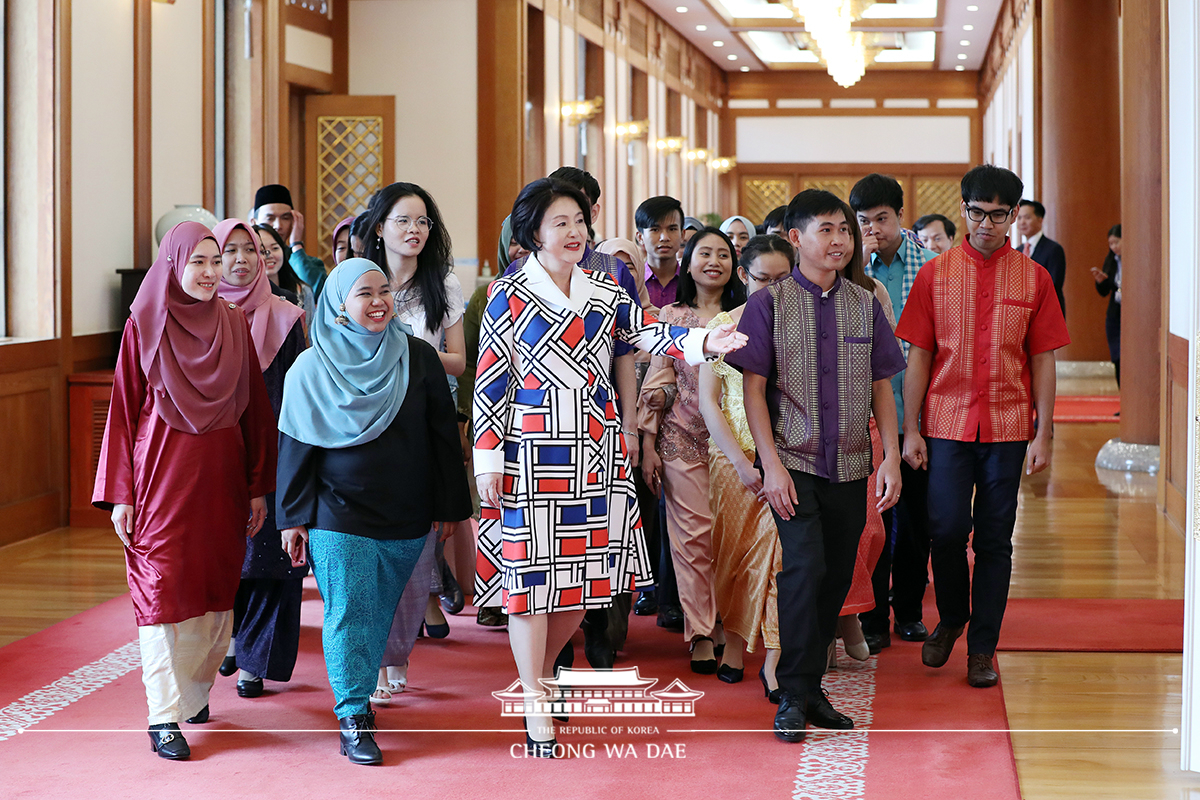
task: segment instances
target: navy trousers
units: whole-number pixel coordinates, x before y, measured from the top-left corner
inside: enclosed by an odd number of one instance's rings
[[[932,563],[937,605],[941,623],[950,627],[967,626],[968,654],[994,655],[1007,602],[1012,564],[1012,541],[1021,476],[1028,442],[965,442],[927,438],[929,462],[928,505]],[[966,550],[969,538],[975,555],[973,579],[968,563]]]

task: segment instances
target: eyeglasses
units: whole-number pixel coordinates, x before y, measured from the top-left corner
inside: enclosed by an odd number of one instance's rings
[[[967,217],[971,220],[977,222],[982,222],[985,217],[989,218],[993,224],[1003,224],[1013,212],[1013,209],[998,209],[987,211],[983,209],[968,205],[966,208]]]
[[[421,231],[428,232],[433,229],[433,222],[427,217],[422,216],[415,219],[405,216],[386,218],[391,222],[400,230],[407,230],[414,226]]]

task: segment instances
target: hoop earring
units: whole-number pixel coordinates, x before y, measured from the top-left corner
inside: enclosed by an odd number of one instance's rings
[[[345,315],[345,305],[343,302],[340,306],[340,310],[342,313],[338,315],[335,319],[335,323],[341,325],[349,325],[349,319]]]

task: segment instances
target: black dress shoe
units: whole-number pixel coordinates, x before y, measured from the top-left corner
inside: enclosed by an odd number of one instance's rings
[[[166,723],[149,726],[148,731],[151,743],[152,751],[156,752],[160,757],[169,760],[187,760],[190,756],[190,749],[180,730],[178,723]]]
[[[226,655],[218,669],[219,674],[225,677],[228,677],[234,674],[238,669],[236,658],[234,655]]]
[[[929,634],[927,628],[920,620],[913,622],[896,622],[894,626],[894,631],[902,641],[921,642],[926,640]]]
[[[765,698],[771,703],[778,705],[782,691],[778,686],[775,690],[770,690],[765,675],[765,666],[760,669],[759,676],[763,686]]]
[[[945,665],[949,658],[956,640],[960,637],[963,631],[964,627],[951,628],[939,622],[932,633],[925,641],[922,648],[922,661],[925,666],[939,668]]]
[[[443,589],[439,596],[439,602],[445,612],[455,616],[462,611],[465,605],[465,600],[462,590],[448,564],[443,563],[441,575]]]
[[[869,633],[864,630],[864,639],[868,647],[869,653],[873,655],[877,654],[883,649],[890,647],[890,634],[885,630],[881,632],[873,632]]]
[[[609,643],[606,630],[600,630],[585,620],[581,626],[583,630],[585,639],[584,648],[585,657],[591,667],[597,670],[612,670],[615,660],[615,652]]]
[[[854,729],[854,723],[852,719],[833,708],[828,698],[828,693],[823,689],[818,689],[817,692],[809,695],[806,709],[807,719],[813,726],[827,729],[842,730]]]
[[[657,616],[657,626],[663,628],[674,631],[682,632],[684,628],[684,616],[681,608],[677,607],[659,605]]]
[[[369,711],[368,713],[339,719],[340,753],[348,757],[351,763],[366,765],[382,765],[382,754],[374,738],[375,725],[374,721],[375,711]]]
[[[185,720],[188,724],[204,724],[208,722],[210,718],[210,708],[207,703],[197,714],[192,717]]]
[[[653,591],[649,590],[641,592],[632,609],[634,614],[640,616],[647,616],[656,615],[658,611],[658,605]]]
[[[780,694],[779,707],[774,718],[774,734],[777,739],[789,743],[796,743],[804,741],[806,734],[806,721],[805,710],[806,704],[803,698],[790,691],[784,691]]]
[[[718,668],[718,661],[714,658],[710,659],[698,660],[693,658],[690,663],[692,672],[697,674],[708,675],[716,673]],[[694,652],[696,644],[701,641],[713,642],[710,637],[702,636],[694,638],[689,649]]]
[[[744,677],[744,668],[733,668],[723,664],[717,669],[717,675],[718,679],[724,682],[732,684],[737,683],[742,681]]]
[[[258,677],[248,680],[239,679],[236,688],[238,696],[244,698],[257,698],[263,694],[263,679]]]

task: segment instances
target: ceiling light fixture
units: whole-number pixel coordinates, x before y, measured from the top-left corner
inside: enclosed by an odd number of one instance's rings
[[[727,59],[731,61],[737,61],[739,57],[735,54],[728,54]]]
[[[975,12],[979,10],[979,6],[975,5],[969,5],[965,8],[969,12]]]
[[[867,65],[873,61],[879,49],[868,46],[863,33],[852,31],[853,23],[862,18],[864,11],[875,4],[875,0],[784,0],[785,5],[790,6],[796,19],[802,19],[807,33],[812,43],[810,48],[826,66],[828,72],[841,87],[853,86],[865,73]]]
[[[707,26],[702,24],[695,27],[696,31],[701,32],[707,31]]]
[[[963,53],[959,53],[957,56],[958,60],[965,60],[969,57],[967,55]]]
[[[967,47],[965,46],[970,46],[970,42],[971,41],[963,39],[965,40],[960,40],[960,46]]]
[[[685,6],[678,6],[675,10],[679,13],[686,13],[689,9]]]
[[[750,71],[750,67],[748,66],[744,66],[740,67],[740,72],[748,72]]]
[[[965,31],[972,31],[974,30],[974,26],[969,24],[966,24],[961,28]]]
[[[716,40],[712,43],[714,47],[723,47],[725,43],[721,40]]]
[[[955,68],[955,71],[965,71],[965,66],[961,65],[957,65]]]

